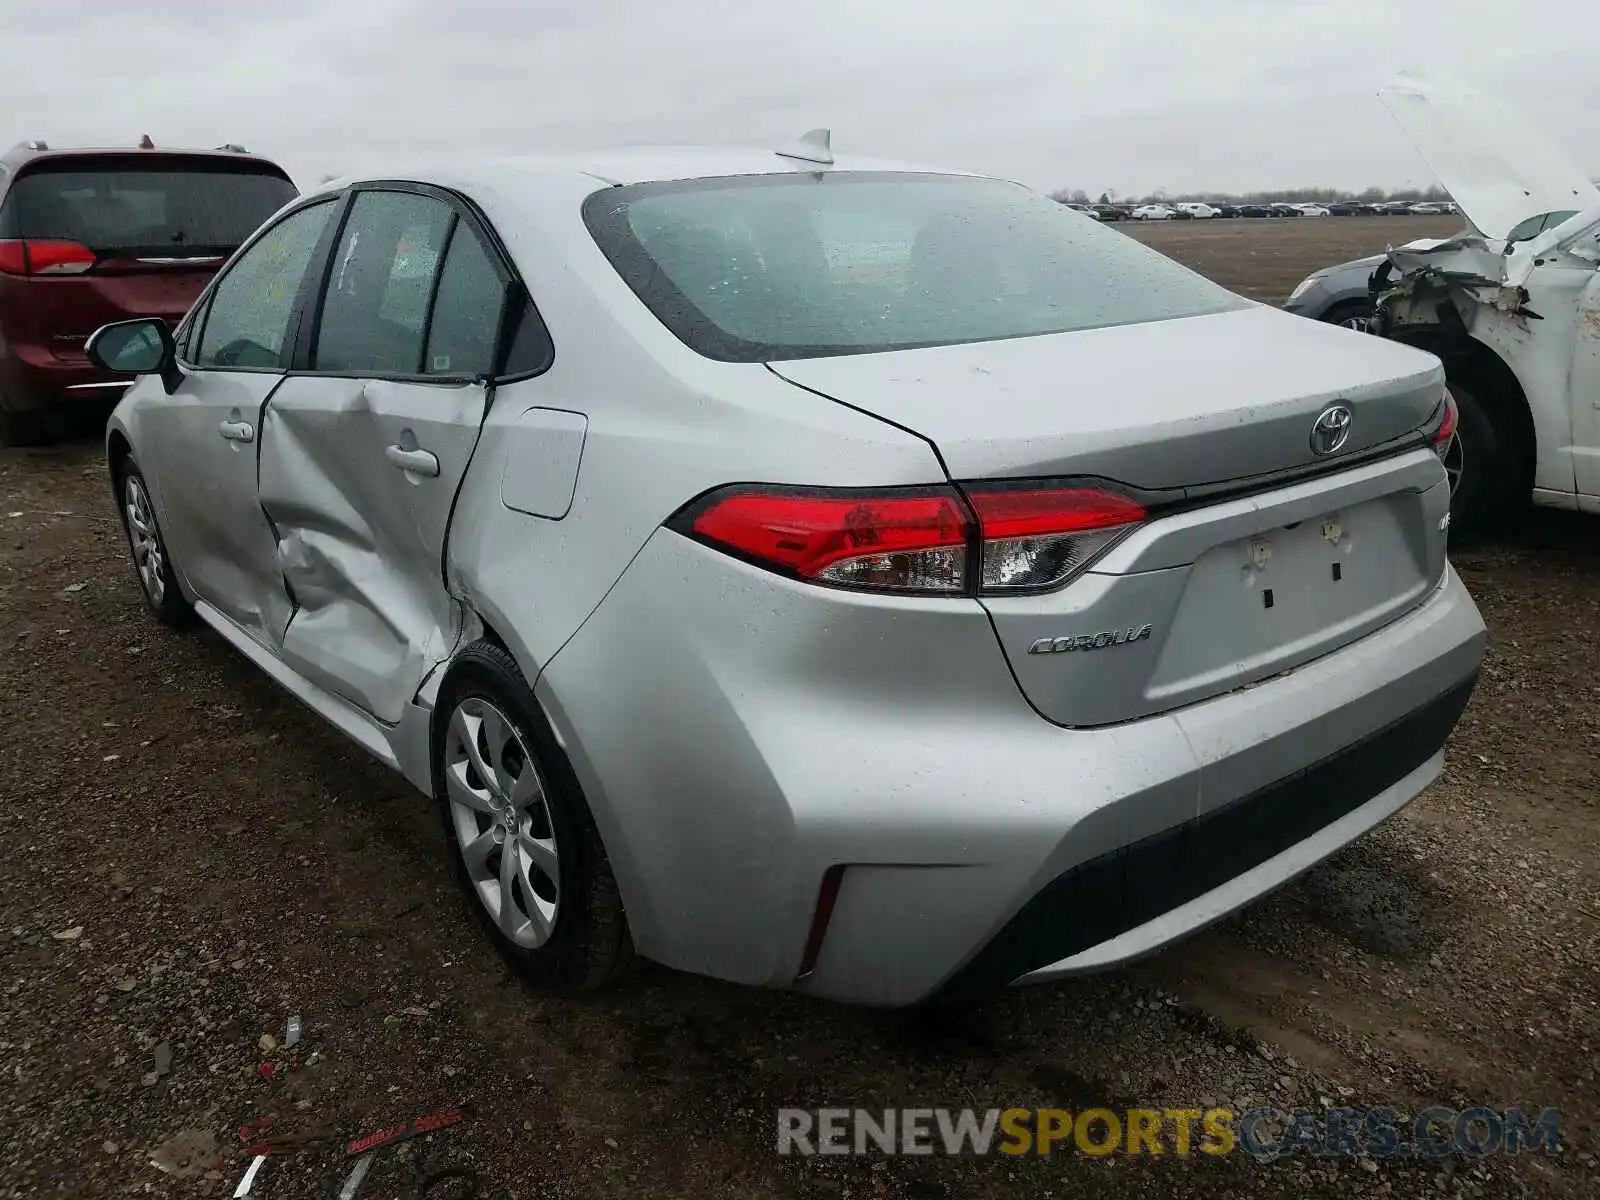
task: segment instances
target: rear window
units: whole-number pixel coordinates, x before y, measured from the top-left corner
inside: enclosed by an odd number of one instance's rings
[[[821,174],[747,176],[637,185],[600,191],[588,197],[582,214],[596,242],[632,290],[672,332],[700,354],[725,361],[773,361],[1003,339],[1191,316],[1244,306],[1247,302],[1134,240],[1028,189],[998,180],[912,173],[842,172]]]
[[[96,160],[76,158],[36,163],[17,179],[5,198],[5,235],[30,239],[55,239],[79,242],[101,253],[160,250],[175,256],[232,251],[244,242],[266,218],[298,194],[291,182],[268,166],[218,160],[190,161],[173,160],[131,161],[120,157]]]

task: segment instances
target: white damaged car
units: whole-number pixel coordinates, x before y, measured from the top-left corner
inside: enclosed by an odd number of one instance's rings
[[[1440,242],[1392,249],[1372,280],[1378,300],[1373,332],[1429,350],[1441,357],[1459,410],[1459,431],[1450,466],[1456,489],[1452,512],[1457,527],[1479,525],[1526,502],[1600,514],[1600,190],[1541,128],[1517,119],[1505,106],[1454,82],[1407,74],[1378,93],[1456,203],[1468,225],[1461,234]]]

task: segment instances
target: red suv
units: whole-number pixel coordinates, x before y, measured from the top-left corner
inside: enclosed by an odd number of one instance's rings
[[[88,402],[114,400],[132,379],[98,370],[84,355],[85,338],[105,323],[136,317],[164,317],[175,327],[223,262],[267,217],[298,194],[288,175],[278,165],[231,145],[215,151],[157,150],[146,140],[138,150],[52,150],[41,142],[23,143],[0,159],[0,445],[28,444],[50,439]]]

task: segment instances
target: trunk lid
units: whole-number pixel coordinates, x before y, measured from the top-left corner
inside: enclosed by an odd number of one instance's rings
[[[970,485],[993,479],[1093,477],[1148,496],[1151,516],[1064,587],[1044,594],[983,596],[1002,648],[1024,693],[1043,717],[1070,727],[1098,726],[1139,719],[1264,679],[1358,640],[1420,604],[1444,572],[1448,487],[1440,461],[1426,445],[1367,460],[1340,471],[1300,472],[1400,440],[1424,427],[1443,396],[1439,361],[1399,344],[1261,308],[1173,321],[961,346],[769,364],[781,377],[922,434],[935,444],[954,480]],[[1328,407],[1342,403],[1352,411],[1347,445],[1322,459],[1311,450],[1312,425]],[[1262,479],[1282,471],[1292,477],[1275,487]]]
[[[983,598],[1018,684],[1039,713],[1060,724],[1086,728],[1140,719],[1262,681],[1355,642],[1413,610],[1431,592],[1444,571],[1449,490],[1438,458],[1426,448],[1267,491],[1154,515],[1083,574],[1052,594]]]
[[[1585,211],[1600,204],[1600,191],[1541,126],[1522,119],[1514,110],[1460,82],[1440,76],[1407,72],[1379,91],[1378,96],[1467,219],[1483,236],[1502,241],[1523,221],[1549,213]]]
[[[1394,342],[1255,306],[1225,313],[1043,336],[883,353],[774,362],[769,368],[789,381],[879,416],[926,437],[936,445],[954,480],[1096,474],[1138,489],[1186,488],[1241,480],[1323,462],[1311,449],[1311,426],[1328,406],[1344,402],[1353,413],[1344,457],[1393,440],[1421,427],[1439,404],[1444,373],[1436,358]]]

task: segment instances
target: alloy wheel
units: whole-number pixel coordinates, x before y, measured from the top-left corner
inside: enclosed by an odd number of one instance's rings
[[[159,609],[166,595],[166,558],[151,503],[141,480],[137,475],[130,474],[124,484],[124,501],[128,535],[135,564],[143,587],[152,605]]]
[[[445,741],[444,778],[453,830],[473,889],[503,935],[519,947],[536,950],[550,939],[560,907],[559,856],[544,781],[520,732],[506,715],[480,696],[461,700],[451,712]]]
[[[1459,488],[1464,472],[1464,451],[1462,439],[1458,433],[1452,436],[1445,453],[1443,460],[1451,496],[1455,496]]]

